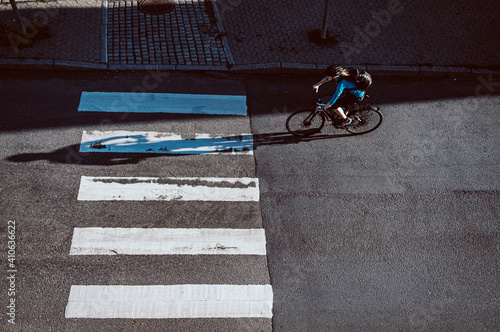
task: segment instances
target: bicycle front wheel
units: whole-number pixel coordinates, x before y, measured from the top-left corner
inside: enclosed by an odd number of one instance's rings
[[[351,124],[347,125],[345,129],[349,132],[353,134],[362,134],[370,132],[374,130],[379,127],[382,122],[383,118],[381,113],[376,109],[366,109],[357,111],[351,116],[352,120],[353,120]]]
[[[321,131],[325,123],[325,119],[323,115],[315,111],[307,110],[301,110],[293,113],[287,118],[286,123],[286,127],[289,132],[294,135],[303,137],[312,135]]]

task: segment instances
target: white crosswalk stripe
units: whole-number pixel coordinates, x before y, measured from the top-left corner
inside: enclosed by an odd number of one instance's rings
[[[218,136],[214,137],[209,134],[195,134],[187,138],[180,135],[171,133],[128,131],[83,131],[82,140],[80,147],[80,152],[100,152],[123,153],[149,153],[172,154],[215,154],[219,153],[242,154],[253,154],[253,135],[249,134],[244,134],[236,136]]]
[[[139,286],[117,285],[106,286],[92,285],[84,286],[75,284],[71,289],[65,314],[65,318],[146,318],[150,319],[171,318],[229,318],[258,317],[272,318],[272,289],[270,285],[157,285]]]
[[[154,200],[177,201],[259,201],[258,178],[179,178],[167,177],[163,178],[145,177],[94,177],[82,176],[78,198],[78,200],[87,201],[97,201],[120,200],[133,201]]]
[[[70,251],[70,255],[266,255],[266,243],[264,229],[204,229],[198,228],[192,229],[170,228],[108,228],[91,227],[87,228],[75,228]]]
[[[225,279],[226,283],[215,280],[204,280],[198,284],[191,283],[158,285],[142,285],[139,277],[137,284],[77,285],[71,286],[65,312],[65,318],[114,319],[258,318],[272,319],[273,293],[267,271],[265,230],[261,228],[244,228],[250,223],[256,227],[263,222],[258,214],[236,223],[240,228],[200,228],[74,227],[69,255],[74,258],[88,256],[140,256],[144,258],[163,255],[174,261],[189,259],[189,255],[199,263],[210,258],[225,257],[224,263],[230,272],[232,263],[239,270],[246,270],[249,261],[260,273],[239,276],[240,284],[233,284],[231,276]],[[88,176],[81,176],[77,200],[83,202],[106,202],[111,206],[121,201],[132,201],[139,208],[144,201],[160,201],[167,205],[182,202],[233,206],[237,204],[248,206],[259,203],[259,180],[252,177],[216,177]],[[224,123],[225,130],[216,135],[209,132],[214,129],[211,123],[200,124],[199,128],[209,129],[201,133],[183,132],[183,122],[176,123],[176,129],[171,132],[114,130],[110,131],[84,130],[81,139],[80,152],[101,154],[105,153],[182,155],[175,158],[186,158],[205,167],[218,158],[235,158],[235,164],[248,163],[249,159],[237,155],[253,155],[253,134],[248,134],[250,127],[249,120],[236,116],[231,119],[239,118],[236,128],[248,128],[247,134],[236,133],[229,135],[219,134],[240,130],[232,127],[232,122]],[[83,112],[122,112],[239,115],[247,115],[246,96],[234,96],[142,93],[119,93],[83,92],[78,111]],[[271,329],[270,319],[266,321],[264,329]],[[198,157],[207,154],[215,157]]]

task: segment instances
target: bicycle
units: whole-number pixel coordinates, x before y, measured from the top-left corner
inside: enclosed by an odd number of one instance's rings
[[[321,108],[325,105],[322,98],[318,98],[316,102],[316,106],[314,110],[300,110],[293,113],[286,119],[286,129],[292,134],[297,136],[304,137],[319,133],[324,126],[326,121],[331,121],[334,126],[340,129],[344,129],[350,133],[357,135],[367,133],[372,131],[379,127],[382,122],[383,117],[380,108],[367,104],[362,104],[354,103],[343,107],[344,113],[352,119],[352,123],[341,127],[335,124],[340,122],[340,117],[335,113],[331,114]],[[366,95],[364,100],[368,99],[369,95]]]

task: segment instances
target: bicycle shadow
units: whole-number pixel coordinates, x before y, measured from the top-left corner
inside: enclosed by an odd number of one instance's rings
[[[345,137],[353,136],[352,134],[343,132],[344,133],[320,133],[305,137],[299,137],[294,135],[287,132],[278,132],[274,133],[254,134],[254,150],[258,149],[259,147],[275,145],[283,145],[305,143],[320,140],[335,139]]]
[[[178,157],[188,155],[200,155],[218,153],[223,155],[230,154],[250,152],[266,146],[297,144],[310,142],[320,140],[333,139],[351,136],[354,135],[347,133],[332,133],[324,134],[320,133],[307,137],[298,137],[287,132],[261,133],[260,134],[196,139],[190,138],[182,140],[182,149],[176,150],[165,150],[152,153],[147,153],[100,151],[96,150],[92,151],[81,149],[82,144],[75,144],[58,149],[51,152],[43,153],[28,153],[13,155],[4,159],[10,162],[23,163],[45,160],[51,163],[82,165],[105,166],[136,164],[145,159],[163,157],[167,156],[172,157]],[[143,144],[144,139],[140,137],[135,137],[137,144]],[[106,142],[103,146],[109,147],[110,142]],[[248,141],[249,137],[254,140],[250,144]],[[228,143],[221,146],[221,141]],[[98,150],[101,146],[97,146]]]

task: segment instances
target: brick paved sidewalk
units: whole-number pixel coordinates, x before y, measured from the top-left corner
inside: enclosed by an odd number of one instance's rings
[[[37,25],[44,24],[49,27],[52,37],[44,40],[36,41],[33,47],[20,49],[13,46],[0,46],[0,58],[9,59],[51,59],[97,63],[101,61],[101,0],[59,0],[46,2],[29,2],[25,1],[17,3],[20,13],[26,20],[26,25],[33,24],[28,30],[28,35],[36,33]],[[15,26],[13,13],[9,3],[1,3],[0,8],[0,23],[10,22]]]
[[[217,67],[227,68],[230,61],[229,50],[224,48],[223,39],[209,1],[185,0],[177,0],[175,10],[165,15],[148,15],[137,10],[138,1],[122,0],[101,1],[97,0],[60,0],[52,2],[41,2],[29,1],[17,2],[22,16],[26,18],[27,25],[33,23],[28,30],[29,35],[41,22],[50,28],[53,37],[35,42],[33,47],[21,48],[14,38],[14,46],[0,46],[0,59],[37,59],[58,60],[115,65],[125,65],[132,70],[134,65],[173,65]],[[3,2],[0,6],[0,22],[13,22],[14,17],[10,4]]]
[[[95,64],[99,68],[138,68],[150,65],[164,65],[165,70],[178,67],[225,70],[233,64],[239,65],[275,63],[275,67],[295,66],[292,64],[311,64],[310,68],[329,63],[378,65],[385,66],[418,66],[427,65],[500,69],[500,2],[496,0],[473,2],[466,0],[415,0],[410,2],[401,0],[331,0],[329,29],[337,39],[337,44],[329,47],[316,45],[308,39],[308,33],[321,27],[325,0],[176,0],[176,10],[163,16],[150,16],[137,11],[137,1],[117,0],[50,0],[43,2],[17,0],[19,9],[28,22],[40,22],[48,25],[53,37],[35,42],[33,47],[20,49],[10,46],[0,46],[0,63],[6,59],[45,59],[55,65],[55,60],[72,61],[81,64]],[[12,22],[13,14],[8,0],[0,0],[0,22]],[[218,21],[210,7],[214,1],[222,19]]]
[[[275,62],[324,64],[335,63],[385,65],[418,65],[429,64],[441,66],[470,66],[475,67],[500,66],[500,0],[471,1],[467,0],[416,0],[412,1],[396,0],[340,0],[330,1],[329,20],[329,29],[338,40],[338,45],[331,47],[322,47],[308,41],[308,32],[322,27],[325,0],[296,0],[292,1],[278,0],[219,0],[218,4],[229,42],[236,64],[269,63]]]
[[[137,1],[111,1],[108,5],[108,59],[110,64],[148,64],[221,66],[227,64],[227,59],[217,26],[210,18],[204,2],[187,0],[178,0],[174,11],[164,15],[148,15],[141,12],[137,9]]]

